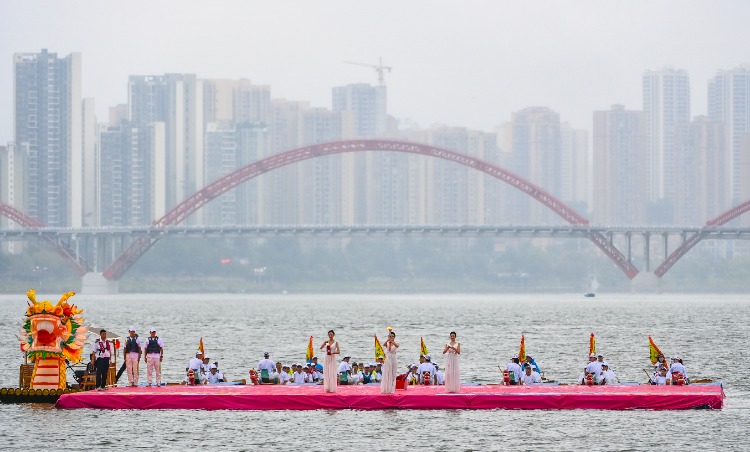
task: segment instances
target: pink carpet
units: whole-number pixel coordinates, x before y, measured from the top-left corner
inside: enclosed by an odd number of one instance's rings
[[[379,394],[380,386],[340,386],[335,394],[324,393],[322,385],[291,385],[279,386],[269,385],[165,386],[157,388],[137,387],[111,388],[105,391],[92,391],[61,395],[56,405],[58,408],[71,409],[83,408],[106,409],[193,409],[216,410],[275,410],[356,409],[369,410],[392,409],[543,409],[604,409],[613,410],[636,409],[675,410],[705,407],[721,409],[725,396],[721,384],[674,386],[625,385],[621,386],[568,386],[546,385],[524,386],[463,386],[460,394],[446,394],[444,386],[413,386],[390,395]]]

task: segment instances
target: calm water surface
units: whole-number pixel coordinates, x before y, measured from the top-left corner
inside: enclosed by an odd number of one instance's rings
[[[130,411],[64,410],[32,405],[0,405],[0,449],[45,447],[58,450],[147,448],[180,449],[202,446],[233,450],[301,448],[305,450],[507,450],[640,450],[668,448],[672,450],[746,450],[750,410],[750,372],[748,365],[750,302],[744,295],[681,295],[603,294],[591,300],[575,295],[155,295],[141,294],[100,297],[77,295],[73,300],[84,309],[87,322],[123,334],[132,323],[143,337],[153,325],[165,342],[164,380],[178,381],[201,336],[211,361],[217,361],[229,378],[246,378],[248,368],[257,364],[265,350],[271,351],[272,358],[286,362],[303,361],[308,337],[313,334],[317,348],[329,329],[335,329],[344,353],[352,355],[354,361],[373,360],[373,334],[385,335],[385,326],[393,326],[400,342],[399,367],[417,358],[422,335],[433,356],[439,355],[450,331],[457,330],[462,347],[462,378],[465,382],[486,383],[499,381],[498,367],[516,354],[521,333],[526,336],[527,353],[535,358],[548,378],[572,383],[587,361],[589,333],[596,333],[598,348],[622,381],[645,381],[648,358],[647,335],[651,335],[666,354],[680,353],[692,378],[722,379],[728,399],[723,410],[674,412],[632,411],[381,411],[243,412],[221,411]],[[0,386],[16,386],[22,357],[15,338],[26,306],[24,295],[0,297]],[[40,427],[51,429],[46,437],[34,436]],[[56,303],[59,294],[41,294]]]

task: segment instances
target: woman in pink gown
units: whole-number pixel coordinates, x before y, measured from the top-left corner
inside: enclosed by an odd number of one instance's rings
[[[323,381],[325,392],[335,393],[337,388],[338,376],[338,364],[336,360],[336,355],[341,353],[338,342],[334,340],[335,332],[332,330],[328,330],[328,338],[320,347],[320,349],[326,349],[324,369],[324,376]]]
[[[460,393],[460,381],[459,356],[461,352],[461,347],[460,343],[456,341],[456,332],[450,332],[450,342],[446,344],[444,349],[443,354],[447,354],[445,366],[445,384],[447,393]]]
[[[395,340],[396,334],[391,330],[384,345],[385,359],[382,376],[381,387],[381,393],[386,394],[391,394],[395,393],[397,365],[397,358],[396,353],[399,345]]]

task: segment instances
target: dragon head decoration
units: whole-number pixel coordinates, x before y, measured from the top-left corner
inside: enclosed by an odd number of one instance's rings
[[[29,300],[25,323],[20,330],[20,348],[33,361],[50,357],[62,357],[74,363],[81,362],[87,328],[83,325],[84,319],[81,315],[82,309],[67,303],[68,298],[75,296],[75,292],[68,292],[61,297],[58,303],[54,305],[49,300],[37,301],[35,290],[31,289],[26,293]]]

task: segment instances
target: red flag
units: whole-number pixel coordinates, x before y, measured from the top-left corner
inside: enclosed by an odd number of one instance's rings
[[[205,354],[204,345],[201,337],[199,341],[199,346],[198,348],[205,359]]]
[[[590,337],[589,346],[589,355],[594,354],[596,354],[596,342],[594,333],[591,333]]]

